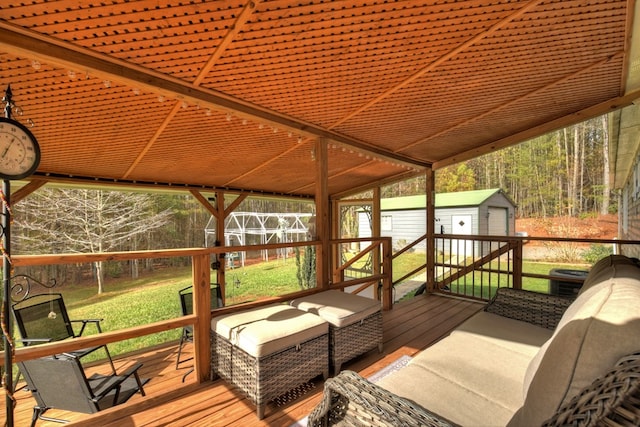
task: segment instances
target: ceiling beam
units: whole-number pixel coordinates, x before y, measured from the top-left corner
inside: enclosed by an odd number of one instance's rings
[[[44,179],[32,178],[28,184],[19,189],[11,195],[11,203],[13,204],[17,203],[26,197],[46,184],[48,181]]]
[[[87,176],[56,174],[36,171],[30,178],[31,181],[38,179],[43,180],[48,184],[67,188],[77,186],[84,188],[99,188],[114,191],[138,191],[143,188],[151,192],[190,192],[193,190],[206,193],[219,191],[229,194],[234,194],[238,195],[245,194],[248,196],[272,198],[277,199],[313,199],[313,194],[296,194],[249,189],[185,184],[181,183],[178,184],[169,182],[112,179]]]
[[[42,34],[0,20],[0,46],[2,51],[21,57],[37,59],[42,62],[81,73],[92,75],[108,80],[193,104],[208,107],[224,113],[231,113],[237,116],[309,137],[324,138],[357,150],[413,166],[428,167],[429,163],[383,149],[353,138],[277,112],[210,89],[199,87],[194,84],[115,58]]]

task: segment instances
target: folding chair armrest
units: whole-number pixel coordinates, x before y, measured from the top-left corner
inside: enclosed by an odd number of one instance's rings
[[[81,319],[79,320],[70,320],[70,322],[75,323],[82,323],[82,326],[78,335],[76,336],[82,336],[83,333],[88,323],[96,324],[95,325],[99,333],[102,333],[100,322],[104,319]]]

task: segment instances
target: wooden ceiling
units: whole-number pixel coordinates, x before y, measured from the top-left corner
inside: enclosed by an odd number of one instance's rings
[[[328,191],[334,197],[358,189],[458,162],[630,104],[640,97],[640,88],[627,84],[637,80],[640,57],[631,53],[635,1],[506,1],[403,1],[373,0],[351,1],[208,1],[26,0],[0,6],[0,90],[10,85],[17,108],[12,117],[30,126],[41,145],[42,160],[35,177],[39,179],[250,191],[270,195],[313,196],[316,190],[316,155],[314,148],[317,138],[328,145]]]

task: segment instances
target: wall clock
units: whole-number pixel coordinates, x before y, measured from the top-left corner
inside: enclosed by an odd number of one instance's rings
[[[0,117],[0,179],[15,180],[24,178],[32,174],[37,168],[40,162],[40,149],[37,141],[34,135],[22,124],[12,119]]]

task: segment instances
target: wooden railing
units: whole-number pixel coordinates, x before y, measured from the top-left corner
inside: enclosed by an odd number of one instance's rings
[[[153,259],[183,257],[190,257],[192,261],[192,273],[194,288],[194,314],[160,321],[154,323],[68,340],[32,346],[16,348],[13,357],[14,362],[28,360],[49,355],[77,350],[84,348],[117,342],[191,325],[194,329],[195,372],[199,383],[208,380],[210,376],[210,356],[209,333],[211,315],[221,315],[260,306],[281,302],[328,289],[343,289],[354,282],[337,281],[321,287],[274,297],[266,297],[256,301],[225,307],[210,311],[210,289],[211,273],[210,264],[211,254],[224,254],[230,248],[216,247],[210,248],[177,249],[91,254],[73,254],[27,255],[11,257],[13,268],[62,264],[77,264],[101,261],[123,261],[141,259]],[[368,239],[377,241],[379,249],[383,255],[383,272],[372,277],[362,279],[361,283],[383,281],[382,305],[386,308],[391,308],[391,293],[390,238]],[[319,245],[317,241],[280,243],[278,244],[246,246],[234,246],[232,251],[252,251],[266,249],[271,250],[275,249]],[[0,365],[4,365],[4,352],[0,352]],[[331,242],[331,245],[339,245],[347,240]],[[333,272],[334,277],[340,273]]]
[[[486,300],[490,299],[499,287],[523,288],[523,279],[541,279],[545,283],[555,280],[578,283],[582,281],[579,277],[559,276],[550,271],[546,274],[523,271],[523,265],[525,257],[530,261],[554,265],[560,268],[587,270],[591,265],[581,256],[596,245],[607,247],[617,253],[637,254],[640,241],[630,240],[604,239],[558,238],[504,236],[437,235],[435,239],[436,252],[434,256],[435,278],[432,291],[470,298]],[[540,292],[551,291],[538,286],[531,289]]]

